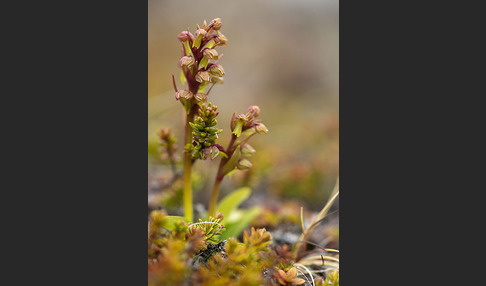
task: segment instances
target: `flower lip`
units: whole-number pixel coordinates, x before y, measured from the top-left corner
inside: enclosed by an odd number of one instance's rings
[[[203,56],[208,59],[218,59],[218,53],[215,49],[207,48],[203,50]]]
[[[195,77],[196,81],[201,83],[205,81],[208,82],[210,82],[211,78],[211,76],[209,72],[207,71],[199,71],[196,75]]]
[[[220,77],[224,76],[225,74],[223,67],[219,65],[212,65],[209,69],[209,71],[212,75]]]
[[[180,59],[179,64],[181,67],[185,66],[189,68],[192,68],[194,66],[195,62],[194,58],[191,56],[184,56]]]

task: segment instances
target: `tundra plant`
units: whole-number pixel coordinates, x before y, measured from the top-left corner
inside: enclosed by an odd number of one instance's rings
[[[225,73],[223,67],[217,63],[220,56],[216,48],[227,45],[227,39],[220,31],[222,24],[221,19],[217,18],[208,24],[204,21],[202,28],[198,25],[194,35],[188,30],[182,32],[177,36],[182,45],[182,58],[178,61],[181,68],[181,75],[180,79],[183,84],[187,83],[187,89],[177,89],[174,75],[172,78],[177,100],[181,102],[186,114],[185,125],[183,165],[183,196],[185,219],[193,221],[192,195],[191,184],[191,173],[192,167],[196,160],[215,159],[221,157],[209,204],[209,216],[215,216],[216,208],[220,186],[225,176],[238,169],[243,170],[253,167],[248,159],[256,151],[248,144],[249,138],[256,134],[265,134],[269,131],[260,121],[255,119],[260,113],[259,106],[250,106],[247,113],[237,115],[235,112],[229,124],[232,132],[230,140],[226,148],[216,142],[219,133],[224,131],[215,127],[217,125],[218,107],[209,102],[208,95],[215,84],[223,83]]]

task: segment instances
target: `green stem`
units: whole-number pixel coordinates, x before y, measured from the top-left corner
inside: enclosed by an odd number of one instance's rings
[[[224,176],[221,176],[221,178],[218,174],[217,176],[214,183],[211,196],[208,215],[214,217],[215,215],[215,210],[219,192],[220,186]],[[218,172],[219,174],[219,169]]]
[[[192,165],[192,154],[189,152],[185,152],[183,160],[184,171],[183,176],[184,180],[183,195],[185,218],[192,222],[193,220],[192,189],[191,177]],[[199,108],[192,98],[189,102],[190,110],[186,117],[185,132],[185,147],[188,144],[192,144],[192,127],[188,124],[194,121],[194,118]],[[196,95],[199,89],[200,83],[195,80],[194,76],[199,68],[199,64],[196,63],[194,66],[192,71],[189,69],[183,70],[188,84],[189,90],[193,95]],[[186,53],[193,55],[195,59],[199,58],[200,49],[193,52],[190,47],[187,47]]]
[[[208,214],[210,216],[215,216],[217,200],[218,199],[219,191],[221,183],[224,178],[225,174],[222,174],[222,169],[225,164],[228,160],[229,159],[222,158],[221,159],[216,176],[211,195]],[[233,134],[232,133],[231,139],[226,150],[227,152],[228,158],[231,158],[232,154],[234,151],[233,145],[236,140],[237,137]]]
[[[183,165],[184,169],[183,173],[185,175],[183,176],[184,180],[183,197],[184,206],[185,218],[192,222],[193,220],[193,214],[191,180],[192,162],[192,156],[190,152],[184,152]],[[186,116],[185,135],[185,146],[192,143],[192,128],[189,124],[189,122],[192,122],[194,118],[194,109],[191,109],[190,113]]]

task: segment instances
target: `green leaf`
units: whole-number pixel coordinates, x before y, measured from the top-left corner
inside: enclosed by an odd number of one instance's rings
[[[208,82],[204,82],[200,84],[198,91],[198,93],[204,93],[204,91],[208,84]]]
[[[183,42],[183,43],[185,50],[187,56],[191,56],[195,57],[194,56],[190,47],[188,43],[188,41],[187,41]]]
[[[236,168],[226,174],[225,176],[229,177],[227,178],[232,178],[232,176],[239,170]]]
[[[184,217],[176,216],[167,216],[165,217],[164,218],[164,223],[161,225],[165,228],[172,231],[173,229],[174,231],[175,227],[174,223],[181,221],[185,222],[186,224],[190,223],[190,221]]]
[[[216,210],[220,212],[224,217],[225,223],[228,222],[229,217],[231,213],[232,212],[237,209],[238,206],[249,197],[251,193],[251,189],[247,187],[243,187],[236,190],[228,195],[217,205]]]
[[[210,61],[206,58],[202,58],[200,62],[200,65],[206,69],[209,62]]]
[[[233,153],[233,154],[226,164],[223,166],[222,170],[222,174],[226,175],[228,173],[234,169],[235,169],[236,166],[239,158],[240,158],[241,153],[240,149],[240,145],[238,145],[236,149]]]
[[[202,35],[200,36],[195,38],[195,41],[194,39],[192,47],[195,47],[199,49],[199,48],[201,44],[202,39]]]
[[[191,103],[188,101],[184,101],[184,106],[187,114],[190,114],[191,108]]]
[[[182,69],[181,71],[180,78],[181,83],[183,84],[187,81],[184,73]]]
[[[225,223],[225,227],[226,229],[220,237],[220,241],[221,240],[227,239],[231,237],[238,237],[242,233],[244,229],[248,227],[253,220],[260,214],[262,209],[258,206],[247,210],[241,211],[243,210],[238,210],[239,216],[238,214],[239,219],[233,223]]]
[[[221,151],[220,151],[218,155],[227,159],[229,157],[225,154],[227,153],[225,153]]]
[[[215,46],[215,42],[216,41],[212,40],[210,41],[206,44],[205,48],[213,48]]]

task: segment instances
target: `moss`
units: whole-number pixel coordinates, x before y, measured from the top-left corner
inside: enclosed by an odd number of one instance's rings
[[[232,238],[225,240],[219,240],[219,236],[225,230],[222,224],[223,216],[210,217],[207,221],[186,224],[183,220],[177,221],[162,211],[153,211],[150,215],[148,230],[148,268],[149,286],[162,285],[209,285],[213,286],[252,285],[303,285],[304,277],[295,263],[295,255],[290,246],[273,245],[271,234],[263,228],[251,228],[250,232],[244,232],[242,241]],[[325,279],[316,280],[323,283],[315,285],[338,285],[339,275],[337,271]]]

